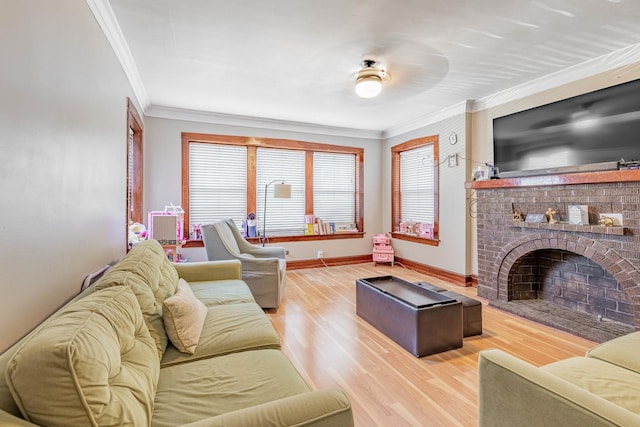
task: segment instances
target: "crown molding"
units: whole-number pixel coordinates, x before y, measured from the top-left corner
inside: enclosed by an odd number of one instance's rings
[[[143,84],[137,67],[134,61],[130,50],[108,0],[85,0],[115,53],[128,79],[143,114],[150,105],[150,102],[145,88]]]
[[[610,71],[617,68],[635,63],[640,61],[640,43],[638,43],[581,63],[524,83],[497,93],[482,98],[473,103],[473,112],[484,110],[551,89],[604,72]]]
[[[382,133],[382,138],[386,139],[406,133],[432,124],[446,119],[470,112],[474,102],[470,100],[465,101],[461,102],[440,110],[436,113],[425,116],[422,116],[385,130]]]
[[[151,105],[144,114],[148,117],[152,117],[223,125],[254,128],[265,129],[322,135],[379,140],[382,138],[382,131],[340,127],[335,127],[310,123],[281,120],[257,117],[228,114],[186,109],[165,106]]]

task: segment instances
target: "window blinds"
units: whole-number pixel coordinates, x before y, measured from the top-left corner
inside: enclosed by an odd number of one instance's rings
[[[352,154],[332,153],[315,152],[313,156],[313,207],[315,216],[327,222],[340,222],[355,223],[355,214],[356,186],[355,182],[356,174],[356,156]]]
[[[193,225],[209,223],[219,219],[231,218],[239,225],[247,217],[247,148],[242,146],[233,146],[217,144],[191,143],[189,147],[189,223]]]
[[[434,197],[435,193],[434,164],[434,149],[432,144],[401,152],[400,155],[400,189],[401,211],[402,221],[416,221],[434,224]]]
[[[257,213],[259,231],[262,231],[265,196],[265,186],[276,179],[276,183],[284,182],[291,185],[291,199],[277,199],[273,197],[274,184],[269,185],[267,199],[266,227],[267,235],[282,234],[302,234],[304,230],[305,202],[305,151],[264,148],[258,148],[256,153],[257,173]]]

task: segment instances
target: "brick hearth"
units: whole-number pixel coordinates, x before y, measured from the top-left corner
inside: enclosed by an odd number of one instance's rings
[[[492,188],[488,185],[474,187],[477,191],[478,269],[478,294],[501,308],[507,309],[510,301],[535,299],[554,304],[564,310],[572,310],[592,318],[597,322],[620,322],[630,327],[615,328],[622,331],[640,327],[640,191],[640,182],[592,183],[565,185],[543,185],[524,187],[506,187],[503,181]],[[518,223],[512,222],[514,208],[525,214],[544,213],[551,207],[558,212],[561,222],[567,221],[567,207],[574,204],[589,205],[590,225]],[[596,224],[599,213],[623,213],[623,227],[606,227]],[[551,317],[547,311],[543,318]],[[600,341],[597,337],[586,337]],[[573,331],[583,336],[583,332]]]

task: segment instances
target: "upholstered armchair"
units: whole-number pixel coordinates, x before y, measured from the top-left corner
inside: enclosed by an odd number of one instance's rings
[[[242,278],[250,288],[257,303],[263,308],[278,308],[283,297],[285,287],[286,271],[285,249],[280,247],[262,247],[253,245],[246,241],[232,220],[226,219],[202,226],[202,235],[208,260],[220,260],[237,259],[241,261],[242,267]]]

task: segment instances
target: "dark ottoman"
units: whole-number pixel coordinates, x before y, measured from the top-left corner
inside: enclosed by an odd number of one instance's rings
[[[362,318],[417,357],[421,357],[463,347],[463,322],[462,303],[448,296],[422,288],[414,284],[392,276],[384,276],[373,278],[356,280],[356,314]]]
[[[438,293],[444,292],[447,290],[427,282],[418,282],[415,284],[425,289],[435,292],[440,292]]]
[[[482,306],[481,302],[472,298],[457,293],[453,291],[445,291],[440,293],[456,300],[462,302],[463,312],[463,336],[466,337],[482,334]]]

